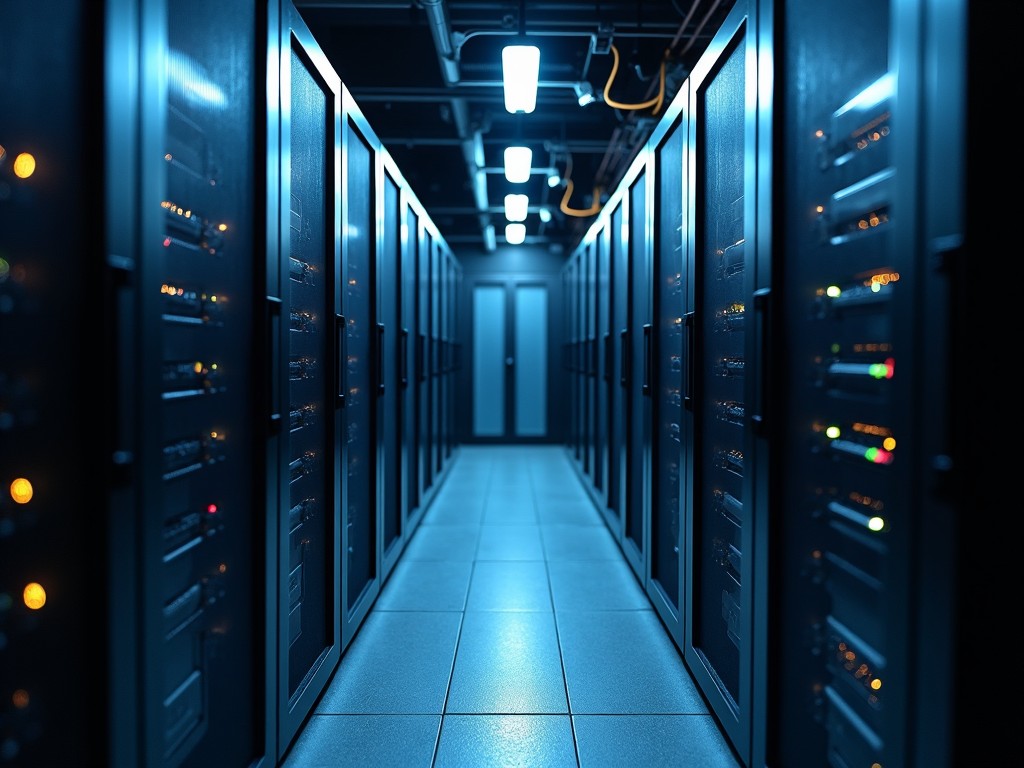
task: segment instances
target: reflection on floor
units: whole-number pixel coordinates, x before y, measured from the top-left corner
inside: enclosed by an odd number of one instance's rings
[[[654,768],[737,768],[737,763],[637,580],[579,481],[562,447],[463,446],[455,457],[446,482],[425,515],[311,717],[283,764],[285,768],[322,766],[449,767],[486,768],[490,766]]]

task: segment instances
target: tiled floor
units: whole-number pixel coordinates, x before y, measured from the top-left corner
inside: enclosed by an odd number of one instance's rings
[[[343,766],[401,768],[519,766],[537,768],[609,766],[613,768],[737,768],[738,764],[704,704],[671,641],[560,447],[463,446],[454,459],[449,475],[346,654],[315,711],[285,761],[284,768]]]

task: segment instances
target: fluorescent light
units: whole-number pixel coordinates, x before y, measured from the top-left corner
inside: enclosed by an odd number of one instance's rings
[[[514,183],[520,183],[528,181],[531,173],[532,149],[524,146],[513,146],[504,149],[505,176],[508,181]]]
[[[521,244],[525,241],[526,231],[525,225],[521,223],[508,223],[505,229],[505,238],[507,243],[513,245]]]
[[[504,100],[506,110],[511,113],[522,112],[531,113],[535,110],[539,71],[539,49],[535,46],[514,45],[505,47],[502,52]]]
[[[524,194],[509,194],[505,196],[505,213],[508,221],[515,222],[521,222],[526,220],[528,208],[528,196]]]

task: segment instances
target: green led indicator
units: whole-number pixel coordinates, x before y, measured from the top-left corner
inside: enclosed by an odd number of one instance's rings
[[[869,368],[869,374],[874,378],[879,379],[886,378],[888,373],[888,367],[883,363],[874,363]]]
[[[831,285],[826,288],[826,295],[832,298],[836,298],[840,296],[842,291],[839,286]]]
[[[865,450],[864,456],[867,460],[875,464],[877,459],[879,452],[877,448],[872,447]]]
[[[830,348],[832,353],[834,354],[838,354],[841,348],[841,346],[837,343],[833,343]]]

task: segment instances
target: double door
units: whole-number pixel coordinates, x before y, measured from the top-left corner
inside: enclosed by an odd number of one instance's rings
[[[474,442],[545,441],[548,436],[551,419],[548,393],[555,373],[550,361],[552,351],[549,342],[549,297],[553,280],[547,277],[481,278],[471,280],[469,296],[472,314],[472,409],[470,435]]]

